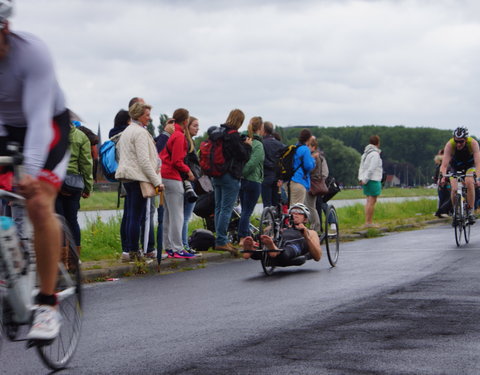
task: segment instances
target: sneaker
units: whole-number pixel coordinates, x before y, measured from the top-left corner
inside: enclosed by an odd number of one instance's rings
[[[330,226],[329,233],[333,235],[336,234],[337,230],[337,226],[336,223],[331,223]]]
[[[168,249],[164,251],[166,252],[164,253],[166,253],[168,258],[174,258],[174,254],[173,250]]]
[[[187,252],[196,256],[201,256],[202,254],[193,249],[189,247],[184,247],[184,250]]]
[[[130,261],[130,254],[127,252],[122,252],[121,259],[122,262],[125,263],[131,262]]]
[[[476,221],[476,217],[474,213],[473,214],[473,210],[469,210],[468,216],[468,220],[470,224],[474,224]]]
[[[182,251],[174,252],[173,253],[173,257],[176,258],[180,258],[185,259],[194,258],[197,256],[195,255],[190,253],[184,250],[180,250]]]
[[[39,305],[34,312],[34,316],[33,323],[29,332],[26,337],[27,339],[32,340],[53,340],[58,336],[61,324],[61,318],[60,314],[56,308],[52,306],[48,305]]]
[[[146,253],[145,256],[148,259],[157,259],[157,250],[155,249],[151,251]]]

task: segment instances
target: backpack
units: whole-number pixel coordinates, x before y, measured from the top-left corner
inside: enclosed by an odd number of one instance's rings
[[[115,178],[115,174],[117,170],[118,166],[118,158],[116,148],[116,144],[120,138],[121,132],[103,143],[100,148],[99,154],[100,160],[100,164],[102,168],[103,173],[106,179],[111,182],[119,182]]]
[[[189,238],[189,246],[193,249],[199,251],[207,251],[211,248],[215,248],[215,238],[212,232],[208,230],[204,229],[197,229],[192,232],[192,234]]]
[[[211,127],[208,131],[208,139],[200,144],[200,157],[199,164],[205,175],[212,177],[218,177],[224,175],[228,170],[230,164],[226,162],[224,154],[223,145],[226,134],[231,134],[238,131],[232,129],[227,131],[222,127]]]
[[[278,154],[277,169],[277,176],[279,180],[286,181],[290,181],[296,171],[302,166],[301,162],[298,167],[294,169],[293,166],[294,158],[296,151],[298,147],[297,145],[289,145],[280,150]]]

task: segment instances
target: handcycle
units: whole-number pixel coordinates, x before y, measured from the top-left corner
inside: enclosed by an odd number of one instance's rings
[[[1,217],[0,236],[0,348],[2,339],[5,335],[10,341],[27,341],[27,348],[34,346],[44,364],[54,371],[65,368],[72,357],[78,345],[82,322],[82,303],[80,262],[73,237],[63,217],[59,216],[63,236],[64,246],[67,252],[64,256],[67,260],[59,262],[57,281],[55,291],[57,297],[59,312],[61,316],[61,326],[59,334],[55,339],[47,341],[36,341],[28,340],[22,337],[22,327],[31,326],[35,306],[33,301],[39,290],[36,269],[36,259],[27,218],[24,212],[25,197],[0,188],[0,199],[15,205],[22,211],[21,222],[21,228],[17,228],[10,217]],[[22,156],[17,150],[13,149],[13,156],[0,156],[0,166],[11,166],[14,170],[14,179],[19,179]]]
[[[465,177],[475,177],[475,174],[466,174],[458,171],[444,175],[445,178],[453,178],[457,180],[457,190],[453,202],[453,210],[452,225],[454,230],[457,247],[461,245],[462,237],[465,239],[465,243],[469,243],[471,224],[468,217],[467,188],[465,184]]]
[[[321,231],[318,235],[321,243],[325,244],[325,246],[329,262],[332,267],[336,266],[338,260],[340,248],[340,234],[337,214],[334,206],[325,204],[322,208]],[[266,235],[272,238],[274,243],[281,249],[277,251],[282,252],[282,232],[287,226],[290,219],[290,215],[284,212],[281,204],[275,207],[265,207],[261,214],[259,231],[260,229],[260,235]],[[268,276],[272,275],[276,267],[284,267],[303,264],[307,260],[311,259],[311,255],[308,253],[292,259],[287,263],[280,263],[273,257],[268,254],[271,250],[266,249],[260,238],[261,249],[252,251],[260,254],[260,259],[263,271]]]

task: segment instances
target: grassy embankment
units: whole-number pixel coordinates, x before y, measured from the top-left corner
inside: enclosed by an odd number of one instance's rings
[[[119,258],[121,251],[119,230],[121,218],[120,212],[117,217],[106,222],[102,222],[100,218],[88,223],[87,229],[82,230],[82,260],[87,261]],[[375,222],[387,227],[392,228],[398,225],[411,224],[419,224],[432,218],[432,214],[436,209],[437,201],[430,199],[423,199],[416,201],[410,201],[398,203],[377,203],[375,211]],[[337,209],[341,233],[352,233],[359,230],[364,222],[364,206],[359,203],[354,205]],[[116,209],[117,192],[112,193],[94,193],[91,198],[82,201],[82,209]],[[436,196],[436,189],[386,189],[382,193],[382,197]],[[339,193],[335,199],[352,199],[363,198],[361,190],[347,190]],[[198,219],[192,221],[189,227],[190,231],[203,227],[202,220]],[[378,236],[378,231],[369,228],[369,234]]]

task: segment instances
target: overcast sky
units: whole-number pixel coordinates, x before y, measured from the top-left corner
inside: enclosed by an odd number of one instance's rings
[[[451,129],[460,124],[468,126],[473,134],[480,135],[480,2],[464,0],[370,1],[316,0],[275,1],[165,0],[16,0],[17,8],[11,24],[12,30],[30,31],[47,42],[53,55],[60,83],[66,94],[69,107],[79,114],[93,130],[101,122],[103,135],[111,128],[116,111],[127,106],[130,97],[140,96],[153,106],[152,115],[157,126],[159,113],[172,114],[176,108],[183,107],[199,118],[202,132],[212,125],[223,123],[232,108],[241,108],[248,118],[258,115],[280,126],[307,124],[326,126],[361,125],[365,124],[423,126]]]

